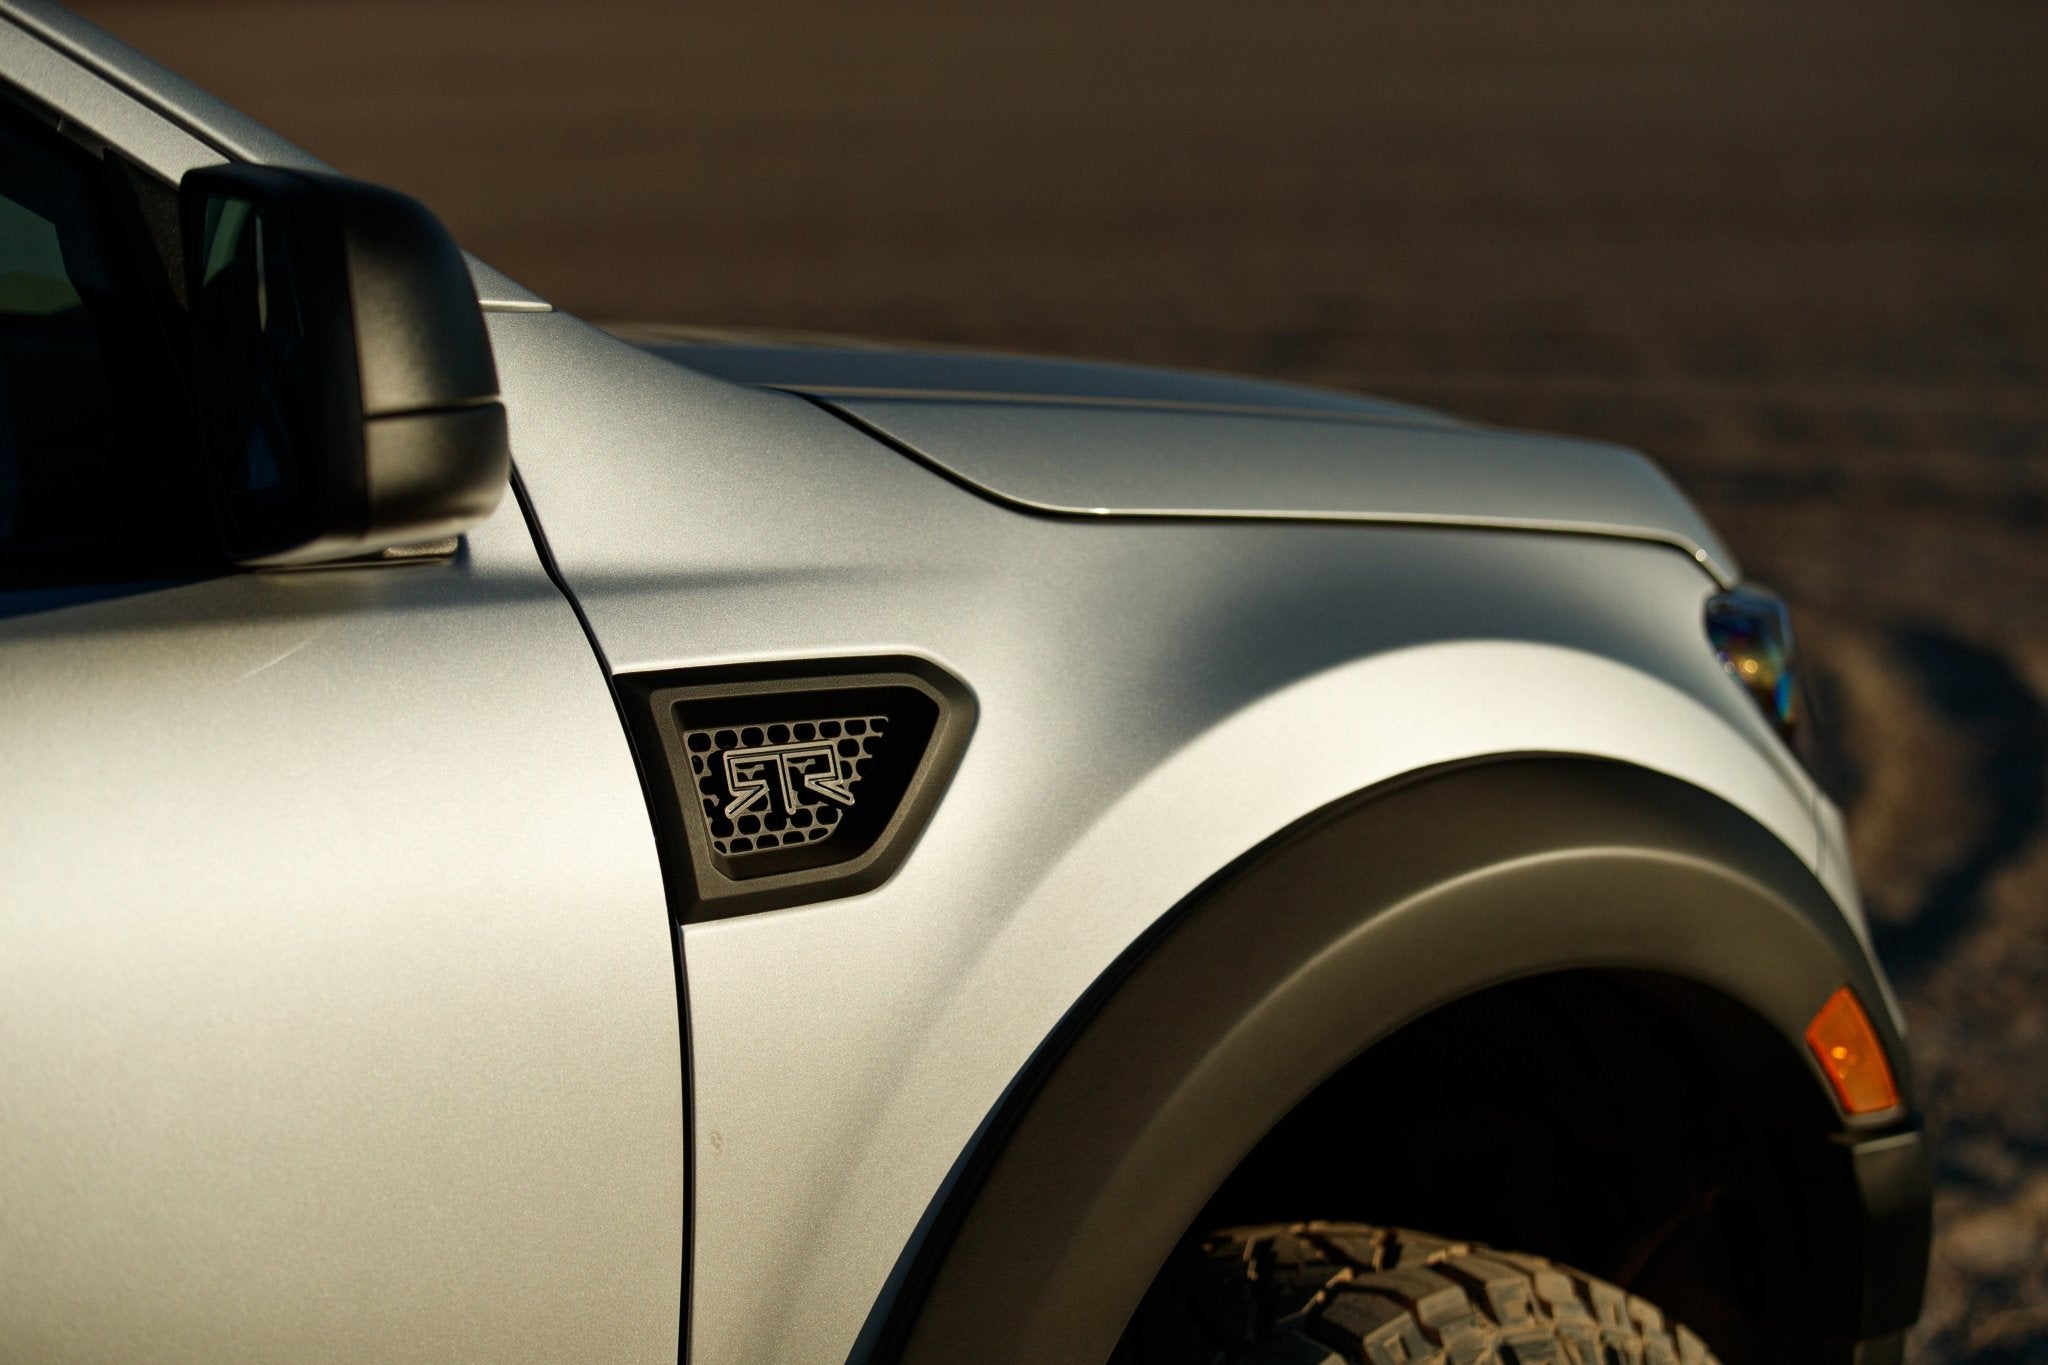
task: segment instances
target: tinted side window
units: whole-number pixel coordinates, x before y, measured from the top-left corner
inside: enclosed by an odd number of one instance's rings
[[[164,284],[135,275],[134,214],[124,217],[113,177],[101,159],[13,109],[0,104],[0,580],[16,577],[24,566],[118,569],[155,560],[175,529],[189,535],[189,480],[179,473],[187,420],[175,409],[177,348],[168,343],[169,301]]]
[[[89,488],[112,473],[114,395],[95,312],[105,314],[114,297],[101,231],[90,210],[90,162],[53,138],[10,121],[0,125],[0,535],[15,548],[73,541],[90,534],[90,526],[78,524],[91,507]]]

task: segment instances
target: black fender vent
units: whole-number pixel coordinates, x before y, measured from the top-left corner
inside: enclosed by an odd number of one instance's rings
[[[949,780],[973,723],[973,698],[958,680],[920,659],[892,658],[802,665],[754,665],[619,676],[659,839],[672,907],[682,923],[848,895],[880,884],[900,865]]]
[[[893,742],[899,731],[884,713],[689,730],[683,736],[715,853],[724,858],[799,848],[853,828],[843,817],[859,817],[863,796],[870,811],[878,804],[877,772],[885,757],[879,752],[885,731]]]

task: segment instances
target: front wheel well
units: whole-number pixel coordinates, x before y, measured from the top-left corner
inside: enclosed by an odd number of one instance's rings
[[[1434,1109],[1464,1117],[1435,1129],[1469,1159],[1455,1172],[1416,1164],[1372,1187],[1471,1188],[1473,1216],[1534,1215],[1574,1197],[1549,1168],[1518,1161],[1540,1130],[1600,1140],[1612,1182],[1655,1154],[1721,1131],[1715,1150],[1739,1154],[1752,1136],[1769,1179],[1732,1185],[1766,1203],[1788,1182],[1802,1196],[1759,1224],[1791,1233],[1796,1278],[1775,1284],[1768,1302],[1845,1344],[1897,1335],[1917,1313],[1926,1246],[1926,1159],[1907,1104],[1879,1121],[1844,1126],[1801,1039],[1808,1020],[1845,982],[1870,1001],[1882,990],[1848,919],[1789,844],[1709,791],[1627,764],[1534,755],[1438,770],[1337,802],[1263,842],[1188,896],[1096,980],[1014,1081],[936,1200],[869,1321],[862,1359],[1027,1361],[1106,1357],[1157,1271],[1217,1192],[1285,1191],[1292,1177],[1266,1140],[1306,1096],[1346,1097],[1341,1119],[1366,1143]],[[1583,1083],[1634,1056],[1629,1089],[1668,1084],[1688,1046],[1707,1057],[1714,1085],[1677,1102],[1614,1108]],[[1385,1099],[1329,1079],[1387,1068],[1405,1038],[1466,1041],[1433,1049]],[[1615,1239],[1639,1225],[1587,1215],[1584,1224]],[[1904,1060],[1883,1012],[1871,1019],[1889,1056]],[[1512,1085],[1523,1107],[1481,1104]]]
[[[1677,979],[1645,973],[1570,970],[1501,984],[1446,1005],[1394,1032],[1317,1086],[1246,1155],[1189,1228],[1191,1237],[1221,1227],[1305,1219],[1357,1220],[1416,1229],[1551,1256],[1650,1297],[1701,1333],[1728,1362],[1810,1358],[1784,1354],[1788,1343],[1818,1343],[1796,1273],[1800,1156],[1826,1121],[1801,1063],[1773,1029],[1724,997]]]

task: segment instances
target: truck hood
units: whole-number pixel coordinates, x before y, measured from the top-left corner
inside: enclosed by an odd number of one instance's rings
[[[943,351],[832,338],[621,326],[617,334],[680,365],[726,380],[803,395],[984,496],[1040,513],[1102,517],[1323,520],[1485,527],[1617,537],[1665,543],[1688,554],[1725,586],[1737,580],[1737,565],[1704,519],[1659,467],[1632,450],[1610,444],[1486,428],[1398,402],[1270,382],[1113,364]]]

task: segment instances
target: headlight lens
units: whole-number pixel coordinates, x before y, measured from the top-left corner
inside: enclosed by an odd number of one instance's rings
[[[1706,632],[1721,663],[1746,690],[1785,741],[1797,751],[1803,751],[1806,727],[1805,706],[1799,681],[1788,609],[1776,595],[1754,586],[1743,586],[1709,597],[1705,615]]]

